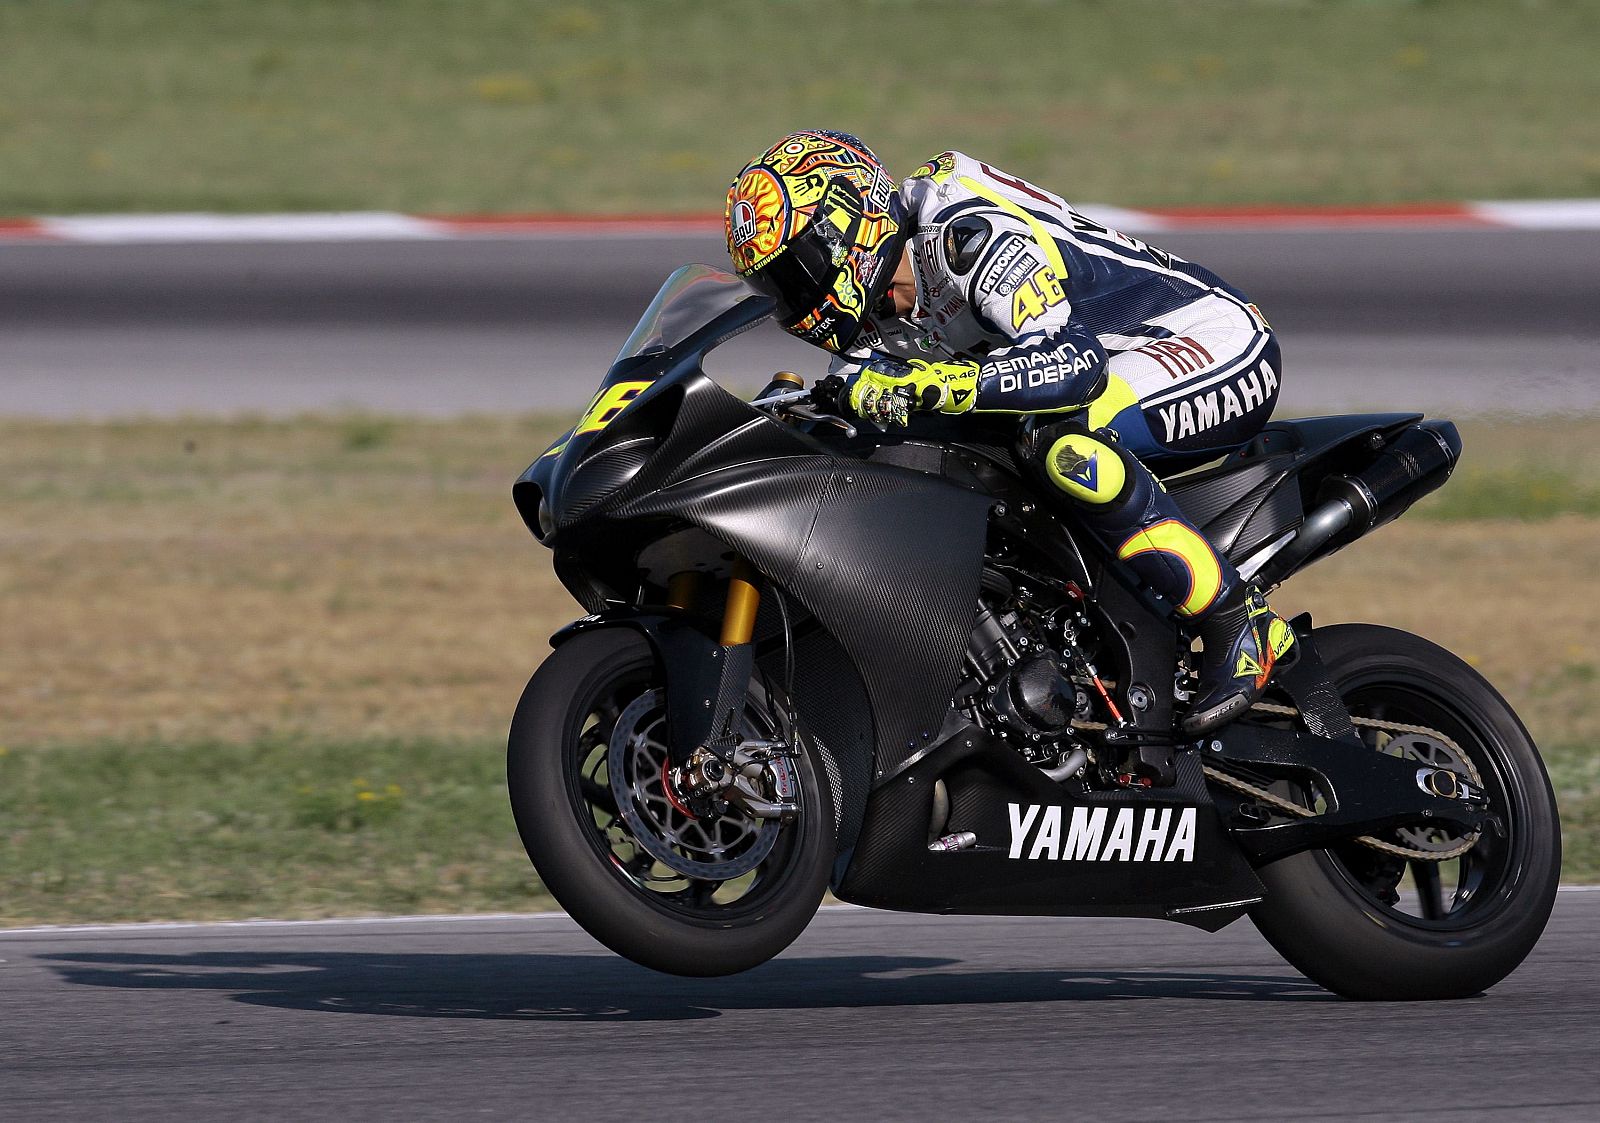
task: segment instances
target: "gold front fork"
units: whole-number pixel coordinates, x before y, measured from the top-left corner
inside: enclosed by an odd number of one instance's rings
[[[746,644],[751,641],[759,603],[759,591],[756,584],[759,575],[752,565],[741,557],[734,561],[727,594],[719,642],[725,647]]]
[[[667,602],[671,607],[686,612],[692,610],[705,577],[703,573],[692,570],[685,570],[675,574],[670,578],[668,586]]]

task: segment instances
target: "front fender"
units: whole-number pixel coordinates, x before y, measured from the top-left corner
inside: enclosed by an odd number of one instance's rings
[[[619,605],[569,623],[551,636],[550,643],[554,649],[578,634],[604,628],[630,628],[644,637],[650,645],[663,677],[667,701],[667,734],[669,753],[675,764],[683,764],[695,749],[711,741],[716,728],[739,728],[753,664],[753,645],[723,646],[688,615]]]
[[[656,648],[654,636],[662,622],[672,619],[672,615],[655,610],[646,611],[630,606],[614,606],[603,612],[585,616],[566,624],[550,636],[549,642],[552,649],[558,648],[579,634],[604,628],[628,627],[638,631]]]

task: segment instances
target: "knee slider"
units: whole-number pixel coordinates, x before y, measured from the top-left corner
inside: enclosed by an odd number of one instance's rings
[[[1085,431],[1070,431],[1054,439],[1045,456],[1046,471],[1054,485],[1076,501],[1096,507],[1108,506],[1123,497],[1131,474],[1121,458],[1125,455],[1120,448]]]

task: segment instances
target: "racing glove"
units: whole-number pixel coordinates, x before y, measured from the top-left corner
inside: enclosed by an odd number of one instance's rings
[[[879,356],[865,364],[860,371],[847,379],[840,401],[858,416],[883,428],[893,425],[907,426],[911,412],[918,411],[958,414],[970,410],[975,402],[979,373],[978,363],[969,361],[932,362],[916,359],[906,361]]]

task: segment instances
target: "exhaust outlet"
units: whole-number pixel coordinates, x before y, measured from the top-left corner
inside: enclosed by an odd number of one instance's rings
[[[1368,466],[1353,474],[1328,477],[1320,487],[1317,504],[1308,514],[1296,536],[1257,569],[1257,579],[1264,588],[1278,585],[1314,554],[1334,551],[1399,517],[1417,501],[1440,487],[1451,476],[1462,447],[1458,430],[1452,422],[1441,420],[1416,424],[1400,432]]]
[[[1448,479],[1459,457],[1462,443],[1455,425],[1448,421],[1433,421],[1410,426],[1394,438],[1371,465],[1352,475],[1331,477],[1323,484],[1319,499],[1343,499],[1351,508],[1355,520],[1347,541],[1351,541],[1399,517],[1415,502],[1440,487]]]

